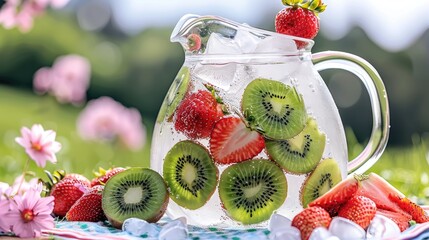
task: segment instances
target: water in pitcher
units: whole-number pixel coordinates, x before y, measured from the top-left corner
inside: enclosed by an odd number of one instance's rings
[[[260,37],[249,31],[247,25],[245,30],[239,29],[228,35],[215,33],[210,34],[204,46],[204,54],[187,55],[183,66],[168,93],[165,99],[156,123],[152,142],[151,167],[161,173],[165,175],[165,158],[176,144],[190,139],[189,135],[177,130],[175,123],[178,117],[176,111],[188,96],[199,91],[208,91],[215,94],[223,103],[224,117],[234,117],[240,119],[249,127],[247,112],[243,110],[245,98],[250,85],[256,85],[255,80],[260,80],[261,84],[274,84],[278,82],[290,89],[294,89],[302,98],[307,119],[312,119],[317,132],[324,137],[324,144],[320,149],[321,157],[317,162],[317,166],[326,159],[333,159],[339,170],[340,180],[346,176],[347,152],[344,132],[337,109],[325,84],[312,65],[310,52],[298,50],[294,40],[274,33],[269,36]],[[267,226],[267,217],[260,221],[249,222],[233,216],[222,200],[219,180],[226,169],[239,163],[214,163],[218,171],[217,175],[216,188],[206,203],[196,209],[192,209],[183,206],[180,201],[180,196],[172,196],[167,212],[171,218],[186,217],[189,224],[200,226],[235,227],[248,227]],[[286,178],[286,189],[280,190],[286,192],[286,197],[274,211],[291,218],[303,209],[303,192],[305,183],[317,167],[312,167],[308,170],[289,171],[287,167],[275,160],[277,142],[268,135],[269,129],[259,129],[259,134],[264,135],[265,143],[264,149],[251,158],[262,159],[279,165],[279,169]],[[204,147],[210,155],[212,142],[209,137],[196,137],[191,140]],[[305,150],[305,134],[301,138],[295,134],[294,138],[302,148],[295,151],[295,155],[304,154]],[[309,146],[314,149],[319,143],[320,139],[315,139]],[[259,188],[255,187],[243,194],[250,195]],[[286,147],[293,149],[290,142]],[[253,208],[254,215],[260,214]],[[273,102],[272,109],[277,106]],[[235,143],[240,146],[240,140]]]

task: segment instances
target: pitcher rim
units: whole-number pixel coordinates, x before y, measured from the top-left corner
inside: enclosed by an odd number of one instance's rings
[[[240,28],[245,29],[259,33],[262,35],[270,36],[274,36],[285,39],[289,40],[306,42],[305,47],[291,51],[261,52],[263,53],[243,53],[243,55],[280,55],[300,55],[304,52],[310,52],[314,44],[314,40],[311,39],[294,36],[279,33],[251,26],[233,21],[216,15],[204,15],[186,14],[180,19],[175,27],[172,32],[170,39],[171,42],[180,42],[180,36],[183,36],[194,24],[204,20],[218,20],[226,23],[232,25],[238,29]],[[224,55],[222,56],[236,55],[234,54],[227,54],[223,53],[221,54],[203,53],[205,54],[197,53],[186,53],[187,56],[194,55],[200,55],[208,56],[210,55],[217,56]]]

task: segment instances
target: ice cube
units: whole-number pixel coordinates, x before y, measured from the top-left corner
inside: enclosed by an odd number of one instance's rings
[[[334,235],[341,239],[354,240],[366,239],[365,238],[365,230],[357,224],[350,220],[342,217],[333,217],[329,227],[329,231]]]
[[[291,220],[288,218],[284,216],[277,213],[273,213],[269,221],[269,230],[272,231],[285,227],[287,227],[291,226]]]
[[[133,236],[139,237],[143,235],[144,235],[151,238],[152,237],[157,237],[159,233],[159,227],[155,224],[149,223],[146,221],[141,219],[135,218],[130,218],[125,220],[122,226],[122,230],[128,233]]]
[[[236,73],[237,65],[236,63],[218,64],[209,64],[206,62],[202,63],[198,63],[194,70],[194,76],[200,79],[204,82],[208,83],[216,87],[223,89],[224,91],[228,91],[230,87],[235,74]]]
[[[182,217],[177,219],[170,222],[163,226],[159,234],[159,240],[179,240],[186,239],[188,235],[188,230],[186,220],[186,218]]]
[[[241,54],[242,52],[240,47],[234,39],[224,37],[221,35],[217,33],[212,33],[209,38],[207,43],[206,50],[206,54]]]
[[[256,48],[258,45],[259,41],[261,41],[261,38],[260,38],[251,32],[245,29],[238,29],[234,38],[234,40],[240,48],[242,53],[254,53]],[[247,24],[243,24],[244,26],[248,26]]]
[[[368,227],[366,235],[367,239],[381,239],[399,236],[401,232],[397,224],[390,219],[386,217],[379,214],[376,214],[375,216]]]
[[[294,40],[275,35],[273,36],[269,36],[259,41],[255,50],[256,53],[293,53],[297,52],[297,48],[295,43]]]
[[[270,232],[269,239],[272,240],[282,240],[286,239],[291,240],[301,240],[300,231],[296,228],[292,226],[284,226],[286,227],[282,227],[276,228]]]
[[[314,229],[309,238],[309,240],[340,240],[339,238],[335,236],[324,227],[318,227]]]

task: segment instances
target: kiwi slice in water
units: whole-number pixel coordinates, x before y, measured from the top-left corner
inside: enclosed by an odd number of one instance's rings
[[[117,174],[110,179],[105,186],[102,195],[102,208],[109,222],[115,227],[120,229],[123,223],[126,219],[134,217],[143,219],[149,222],[156,222],[162,217],[166,209],[169,199],[166,185],[160,174],[151,169],[134,167]]]
[[[291,139],[278,141],[270,140],[266,140],[266,148],[269,156],[288,172],[301,174],[302,173],[307,173],[313,170],[321,159],[324,151],[326,139],[325,134],[319,131],[316,121],[312,118],[308,118],[307,124],[301,133]]]
[[[180,103],[188,91],[190,83],[190,73],[189,68],[184,66],[179,71],[177,75],[173,81],[162,104],[156,122],[160,122],[164,121],[164,118],[167,118],[167,121],[171,121],[174,113],[177,107]]]
[[[244,224],[254,224],[262,222],[269,219],[273,212],[283,204],[286,198],[287,192],[287,181],[283,172],[276,164],[269,160],[265,159],[256,159],[242,162],[232,165],[225,169],[220,178],[219,189],[219,195],[224,207],[231,218]]]
[[[316,168],[307,178],[301,188],[300,196],[301,200],[301,203],[304,208],[311,202],[321,196],[327,192],[342,180],[340,168],[335,160],[331,158],[329,158],[320,162]]]
[[[182,207],[194,210],[203,206],[210,198],[214,192],[217,184],[218,170],[213,161],[207,149],[202,146],[201,145],[189,140],[185,140],[177,143],[172,147],[165,157],[163,167],[163,175],[169,189],[171,199]]]
[[[301,132],[305,125],[307,118],[307,114],[302,96],[298,93],[294,87],[288,86],[281,82],[273,80],[259,78],[254,80],[245,88],[242,99],[242,109],[244,116],[247,120],[250,127],[259,131],[267,138],[279,140],[289,139]]]

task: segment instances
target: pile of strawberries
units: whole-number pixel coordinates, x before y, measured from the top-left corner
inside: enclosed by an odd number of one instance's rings
[[[102,209],[102,192],[104,188],[104,184],[114,175],[125,170],[125,168],[118,167],[111,169],[105,170],[101,168],[99,172],[91,181],[82,175],[74,173],[66,174],[62,171],[57,171],[53,174],[47,173],[51,182],[45,184],[49,190],[48,194],[55,197],[53,213],[59,217],[64,217],[69,221],[87,221],[96,222],[105,220],[106,218]]]
[[[351,176],[330,190],[322,196],[310,203],[308,207],[294,217],[292,221],[292,225],[300,230],[302,239],[308,239],[315,228],[320,227],[329,227],[332,218],[336,216],[346,218],[354,222],[366,230],[377,213],[390,219],[397,224],[402,232],[414,223],[423,223],[429,221],[429,217],[425,211],[419,206],[407,198],[401,193],[377,174],[372,173],[368,175],[357,175]]]

